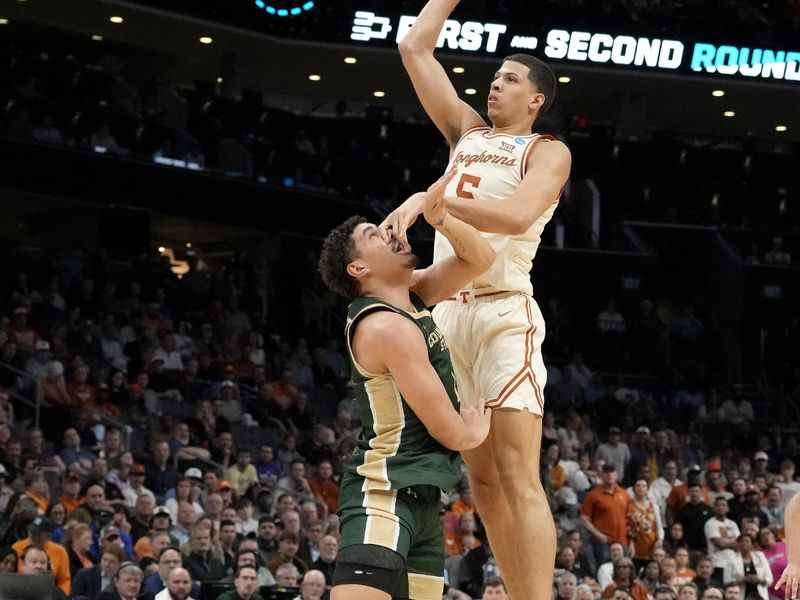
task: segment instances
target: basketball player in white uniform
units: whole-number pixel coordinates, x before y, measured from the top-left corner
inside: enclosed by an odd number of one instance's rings
[[[544,227],[552,216],[569,173],[571,158],[566,146],[550,137],[531,134],[534,120],[551,104],[555,94],[555,75],[542,61],[525,55],[512,55],[503,62],[491,83],[488,100],[489,127],[469,105],[461,101],[434,53],[439,33],[458,0],[429,0],[400,46],[401,57],[422,105],[451,146],[450,162],[459,172],[447,187],[446,210],[481,231],[495,249],[497,257],[492,267],[465,289],[435,308],[434,318],[448,340],[462,403],[472,406],[482,397],[493,408],[490,436],[479,448],[461,453],[468,466],[472,492],[512,599],[550,599],[556,543],[553,519],[538,475],[546,371],[540,356],[545,324],[531,292],[530,270]],[[406,240],[406,231],[423,209],[413,197],[389,215],[382,225],[385,237]],[[437,235],[434,263],[453,252]]]

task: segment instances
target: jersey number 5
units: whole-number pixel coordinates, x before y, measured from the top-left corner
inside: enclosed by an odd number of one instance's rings
[[[474,199],[474,195],[470,191],[466,191],[465,188],[468,184],[472,188],[478,188],[482,178],[464,173],[460,179],[456,191],[457,197],[468,199]]]

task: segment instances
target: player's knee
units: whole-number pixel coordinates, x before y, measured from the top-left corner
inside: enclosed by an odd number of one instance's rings
[[[405,571],[405,560],[401,555],[385,547],[369,544],[361,544],[343,547],[340,551],[337,560],[337,564],[333,580],[333,586],[350,585],[360,585],[373,588],[389,594],[393,594],[399,578],[403,576]]]

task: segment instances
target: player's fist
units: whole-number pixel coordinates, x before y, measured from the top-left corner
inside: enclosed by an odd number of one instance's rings
[[[461,408],[461,415],[462,419],[472,435],[469,447],[461,449],[471,449],[476,447],[483,443],[488,435],[491,422],[491,408],[485,407],[485,399],[479,399],[478,404],[476,408]]]

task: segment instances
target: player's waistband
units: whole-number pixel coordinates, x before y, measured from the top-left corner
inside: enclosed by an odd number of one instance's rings
[[[515,290],[497,290],[493,288],[477,288],[473,289],[462,290],[458,292],[452,297],[448,298],[443,301],[454,301],[460,303],[467,304],[477,302],[493,301],[517,295],[522,295],[523,292]]]

